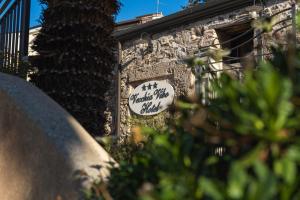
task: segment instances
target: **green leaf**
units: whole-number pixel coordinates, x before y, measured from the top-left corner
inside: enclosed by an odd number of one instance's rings
[[[222,194],[219,190],[215,182],[210,179],[203,177],[202,176],[199,180],[199,186],[204,193],[206,195],[214,199],[215,200],[222,200],[224,199]]]
[[[297,168],[296,163],[289,159],[285,158],[285,160],[284,158],[282,162],[283,170],[283,177],[287,184],[293,184],[295,182],[297,175]]]
[[[248,177],[246,171],[246,170],[242,165],[237,162],[231,166],[231,167],[228,180],[228,187],[227,192],[229,197],[234,199],[238,199],[242,198],[244,194],[244,190],[247,182]]]
[[[182,101],[177,101],[176,104],[177,107],[183,110],[192,110],[198,107],[197,106],[196,104],[189,103]]]
[[[286,155],[287,158],[294,161],[300,162],[300,146],[298,146],[294,145],[290,147],[287,152]]]

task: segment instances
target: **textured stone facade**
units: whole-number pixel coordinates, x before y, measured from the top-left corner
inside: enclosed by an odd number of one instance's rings
[[[199,49],[206,46],[212,45],[216,48],[220,48],[220,39],[218,33],[225,28],[237,24],[241,24],[248,23],[251,29],[251,21],[255,20],[258,16],[254,7],[246,7],[211,18],[208,18],[191,23],[169,28],[154,34],[150,34],[146,32],[141,33],[140,36],[122,42],[121,59],[121,67],[120,71],[121,77],[120,114],[121,116],[120,133],[122,137],[126,137],[130,132],[131,124],[129,119],[137,118],[145,124],[153,124],[153,120],[157,120],[157,116],[149,117],[136,116],[130,109],[128,105],[128,97],[136,86],[148,80],[167,80],[175,89],[176,96],[193,94],[195,91],[195,78],[192,72],[185,63],[184,59],[194,56],[199,53]],[[287,1],[275,0],[268,3],[263,12],[267,17],[291,6],[291,2]],[[253,46],[254,54],[259,54],[257,50],[259,45],[258,37],[254,39]],[[291,15],[290,11],[278,15],[276,20],[279,21]],[[274,28],[280,28],[285,24],[277,24]],[[163,118],[169,115],[168,111],[164,111]],[[224,68],[221,63],[216,69]],[[254,29],[253,35],[259,33]]]

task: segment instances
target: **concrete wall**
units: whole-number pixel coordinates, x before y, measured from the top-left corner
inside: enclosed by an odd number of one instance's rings
[[[81,191],[89,182],[76,179],[75,173],[79,170],[83,170],[92,178],[96,178],[100,175],[104,178],[108,175],[107,164],[114,161],[81,126],[76,120],[55,102],[38,89],[27,82],[16,77],[0,73],[0,200],[56,200],[59,194],[63,199],[74,200],[80,199]],[[92,166],[103,166],[104,168],[99,171]]]

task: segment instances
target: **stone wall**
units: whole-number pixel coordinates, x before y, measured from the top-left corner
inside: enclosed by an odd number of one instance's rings
[[[266,54],[270,52],[269,50],[272,45],[276,44],[280,44],[284,46],[286,42],[285,38],[287,37],[287,33],[291,33],[292,31],[292,26],[286,26],[292,23],[292,11],[287,11],[275,16],[273,19],[272,24],[273,24],[272,31],[269,33],[263,34],[263,42],[262,44],[264,48],[263,49],[264,53]],[[264,15],[267,16],[271,16],[279,12],[292,6],[292,5],[289,0],[284,2],[286,3],[277,4],[270,6],[264,10]],[[298,42],[299,40],[299,33],[297,33]],[[288,18],[290,18],[291,19],[287,21],[283,21]],[[280,22],[282,23],[277,23]]]
[[[228,27],[233,25],[251,21],[258,17],[258,14],[252,11],[250,7],[246,7],[226,14],[196,22],[171,28],[161,32],[151,35],[147,33],[143,33],[138,37],[122,43],[121,68],[121,97],[120,101],[121,109],[121,136],[123,138],[129,135],[132,125],[130,122],[132,118],[139,118],[145,125],[149,125],[153,124],[153,120],[157,120],[157,116],[149,117],[136,116],[130,109],[128,105],[128,98],[133,89],[141,83],[150,80],[166,80],[174,87],[177,99],[181,95],[185,95],[193,94],[195,90],[194,84],[195,78],[192,72],[185,63],[184,59],[196,55],[201,47],[215,44],[215,47],[219,48],[219,39],[216,30],[224,27]],[[290,6],[290,1],[274,0],[276,1],[270,1],[264,11],[267,15],[271,15]],[[164,111],[165,114],[162,113],[163,118],[169,116],[168,111]],[[254,44],[254,49],[259,45],[256,38]],[[278,19],[284,18],[286,14],[281,14]]]

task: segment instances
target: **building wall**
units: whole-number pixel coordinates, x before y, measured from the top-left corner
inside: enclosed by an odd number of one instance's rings
[[[166,80],[174,87],[177,99],[180,95],[187,96],[195,93],[195,78],[192,72],[185,63],[184,60],[197,54],[200,48],[209,45],[216,44],[215,47],[220,48],[219,43],[219,39],[216,30],[217,29],[248,21],[257,17],[256,13],[252,12],[250,6],[236,11],[200,21],[168,29],[162,32],[151,35],[147,33],[143,33],[137,38],[132,39],[128,41],[122,42],[121,68],[120,72],[121,76],[120,116],[121,120],[120,129],[121,138],[124,138],[130,134],[130,130],[135,123],[135,120],[141,122],[145,125],[154,126],[161,126],[170,114],[168,110],[155,116],[149,117],[138,116],[131,111],[128,105],[128,97],[136,86],[148,80]],[[273,0],[269,2],[264,11],[265,15],[271,15],[290,6],[290,1]],[[279,15],[278,20],[282,19],[290,14],[290,12]],[[254,49],[260,47],[256,38],[254,44]],[[111,108],[116,107],[116,102],[111,102]],[[115,113],[115,110],[111,110],[110,113]],[[218,66],[219,69],[224,66]],[[277,28],[283,25],[278,25]],[[111,119],[115,119],[113,116]]]
[[[31,28],[29,31],[29,42],[28,49],[29,47],[28,52],[29,56],[34,56],[38,53],[36,52],[32,49],[33,42],[39,32],[41,28],[42,27],[33,27],[35,28]]]

